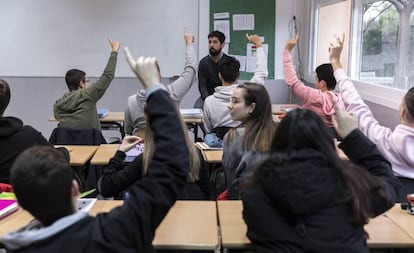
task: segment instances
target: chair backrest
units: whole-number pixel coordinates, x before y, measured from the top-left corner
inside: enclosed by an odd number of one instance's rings
[[[217,127],[213,129],[212,129],[210,133],[215,133],[217,136],[218,137],[223,140],[225,135],[231,128],[232,127]]]
[[[95,145],[106,144],[105,139],[102,134],[99,130],[93,128],[87,129],[78,129],[62,127],[56,127],[53,131],[49,139],[49,142],[54,145]]]

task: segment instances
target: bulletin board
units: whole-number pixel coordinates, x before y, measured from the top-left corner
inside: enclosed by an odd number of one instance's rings
[[[269,74],[267,79],[274,79],[275,40],[275,0],[258,0],[254,1],[248,0],[210,0],[210,31],[213,31],[215,27],[224,27],[220,25],[229,22],[228,31],[222,31],[227,28],[219,28],[218,30],[230,35],[226,40],[228,48],[228,54],[234,56],[241,56],[241,59],[245,59],[243,56],[254,55],[254,49],[247,46],[246,33],[253,34],[257,34],[264,38],[263,44],[268,44],[267,52],[268,66]],[[246,57],[246,62],[245,68],[241,67],[241,70],[246,70],[240,72],[240,79],[245,80],[252,79],[253,73],[247,71],[252,68],[246,68],[247,64],[251,66],[252,58]],[[240,62],[243,66],[243,61]]]

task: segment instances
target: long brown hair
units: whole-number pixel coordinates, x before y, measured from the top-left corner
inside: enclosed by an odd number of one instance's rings
[[[247,106],[253,103],[256,104],[254,109],[242,122],[240,126],[245,128],[242,144],[242,149],[247,151],[260,152],[262,153],[269,152],[276,127],[276,123],[273,121],[272,114],[271,104],[269,95],[266,89],[263,85],[259,84],[246,82],[237,86],[237,88],[243,89],[243,97]],[[233,139],[237,128],[232,128],[229,132],[227,140],[229,141]]]
[[[188,133],[187,127],[182,118],[178,113],[180,120],[181,124],[183,128],[185,138],[189,153],[189,172],[187,175],[187,182],[196,182],[199,178],[199,172],[201,164],[200,158],[198,154],[197,149],[193,142],[191,140]],[[155,146],[153,132],[150,127],[148,121],[146,121],[147,126],[145,129],[145,142],[144,146],[143,159],[142,174],[145,175],[152,159],[155,150]]]

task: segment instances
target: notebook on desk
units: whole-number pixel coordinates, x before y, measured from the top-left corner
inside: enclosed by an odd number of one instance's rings
[[[107,116],[109,112],[109,110],[107,109],[97,109],[97,113],[99,118],[103,118]]]
[[[77,199],[77,209],[78,211],[82,211],[89,212],[90,210],[96,202],[98,200],[95,198],[79,198],[81,199]]]
[[[0,220],[13,213],[19,209],[18,205],[16,200],[10,199],[0,199]]]
[[[212,147],[207,144],[204,142],[196,142],[195,145],[201,150],[220,150],[224,148],[218,147]]]
[[[287,112],[288,112],[294,109],[299,108],[300,108],[300,106],[295,104],[287,104],[285,105],[281,105],[280,108],[282,111]]]
[[[200,108],[196,108],[182,109],[180,107],[180,114],[181,114],[183,118],[203,118],[203,113],[201,109]]]
[[[124,162],[131,162],[144,151],[144,143],[138,143],[137,145],[125,153],[126,155]]]

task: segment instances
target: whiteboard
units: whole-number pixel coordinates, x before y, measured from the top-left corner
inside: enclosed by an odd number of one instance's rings
[[[103,71],[110,53],[111,48],[107,38],[110,36],[121,43],[116,73],[117,77],[129,77],[133,75],[126,62],[123,51],[123,46],[128,46],[134,57],[143,56],[154,56],[158,58],[162,77],[169,77],[180,74],[183,70],[185,54],[184,29],[192,33],[198,39],[198,16],[199,0],[17,0],[0,0],[0,8],[3,12],[0,16],[1,37],[0,42],[0,76],[64,76],[68,69],[77,68],[85,71],[88,76],[100,76]]]

